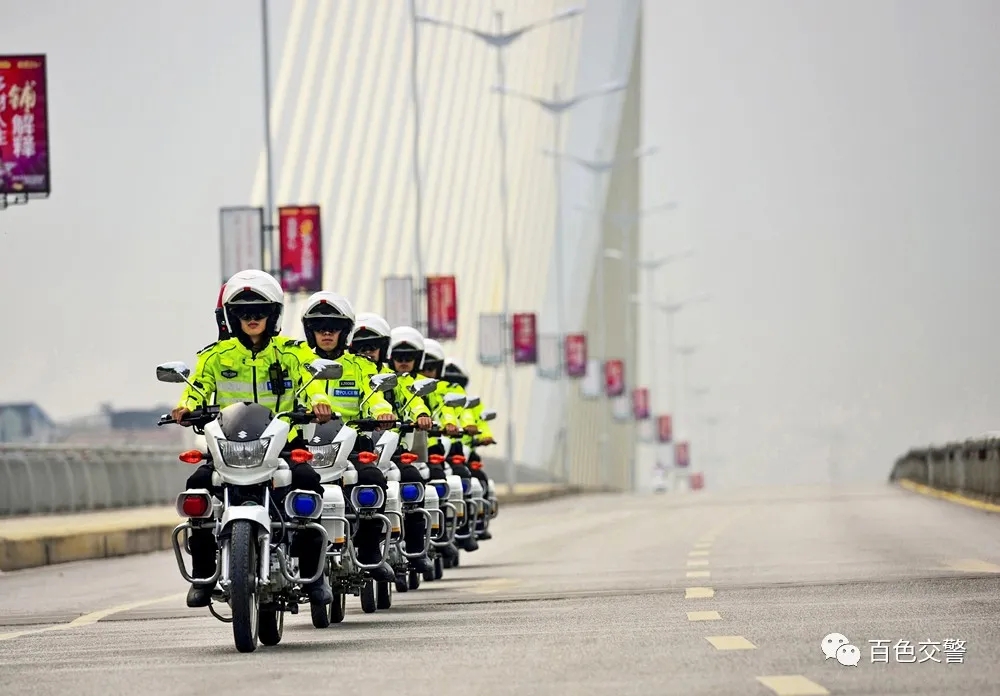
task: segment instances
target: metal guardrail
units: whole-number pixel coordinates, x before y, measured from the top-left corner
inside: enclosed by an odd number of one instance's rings
[[[964,441],[913,449],[898,458],[890,475],[890,482],[905,479],[937,489],[959,493],[966,493],[990,499],[1000,499],[1000,435],[991,434],[977,438],[970,438]]]
[[[0,517],[34,514],[72,513],[173,503],[193,470],[192,466],[178,461],[179,448],[157,447],[104,447],[61,445],[0,445]],[[518,465],[517,482],[551,482],[548,474],[536,468]],[[483,458],[484,468],[499,486],[506,481],[503,460]]]

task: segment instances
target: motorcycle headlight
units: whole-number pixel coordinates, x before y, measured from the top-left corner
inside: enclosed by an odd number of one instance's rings
[[[262,465],[272,438],[263,438],[263,439],[245,442],[222,440],[217,441],[219,451],[225,465],[234,468],[254,468]]]
[[[334,465],[339,453],[341,442],[326,445],[314,446],[309,446],[309,450],[313,455],[313,459],[310,463],[314,469],[328,468]]]

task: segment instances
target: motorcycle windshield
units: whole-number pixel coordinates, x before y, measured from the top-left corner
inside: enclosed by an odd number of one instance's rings
[[[268,408],[259,404],[249,403],[240,403],[228,406],[220,411],[219,424],[223,434],[227,440],[240,442],[260,439],[266,429],[273,419],[273,414]]]

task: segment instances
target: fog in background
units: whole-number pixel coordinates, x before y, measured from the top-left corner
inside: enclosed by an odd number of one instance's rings
[[[884,480],[896,455],[913,445],[1000,429],[999,369],[994,358],[1000,332],[994,325],[1000,210],[1000,100],[998,96],[1000,4],[986,0],[856,0],[849,2],[654,0],[645,3],[644,140],[663,149],[643,162],[645,204],[677,199],[679,211],[649,218],[643,224],[660,252],[694,247],[698,258],[671,267],[657,282],[666,300],[709,291],[715,301],[683,311],[676,322],[678,342],[706,345],[692,360],[691,383],[711,388],[702,410],[722,417],[713,442],[692,422],[693,458],[718,454],[705,468],[708,486],[827,480],[827,446],[838,433],[844,442],[837,458],[841,480]],[[215,337],[212,310],[218,289],[218,207],[246,203],[262,138],[259,23],[255,2],[0,1],[0,53],[47,52],[54,193],[51,199],[0,212],[0,279],[6,340],[0,342],[0,401],[35,400],[57,419],[93,412],[100,402],[140,407],[176,399],[176,388],[155,382],[152,366],[161,361],[186,358]],[[288,3],[274,3],[272,56],[279,57]]]

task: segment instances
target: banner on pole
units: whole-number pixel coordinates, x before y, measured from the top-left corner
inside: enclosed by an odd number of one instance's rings
[[[46,55],[6,55],[0,57],[0,196],[47,196],[51,191],[50,152],[48,117]]]
[[[498,366],[504,363],[507,350],[506,334],[503,314],[479,314],[479,363],[486,366]]]
[[[670,443],[672,440],[672,417],[669,415],[661,415],[657,417],[657,431],[659,443]]]
[[[585,334],[571,334],[566,336],[565,345],[565,355],[566,373],[569,378],[582,378],[586,376],[588,371],[587,338]]]
[[[455,276],[434,276],[426,278],[427,312],[427,337],[436,340],[453,340],[457,338],[457,299],[456,280]]]
[[[675,463],[677,467],[682,468],[688,467],[690,463],[690,450],[688,442],[678,442],[675,446]]]
[[[606,394],[610,397],[614,397],[621,396],[624,392],[625,388],[624,361],[616,359],[606,361],[604,365],[604,378]]]
[[[415,327],[414,285],[412,276],[388,276],[383,279],[385,310],[385,318],[391,327],[408,326]]]
[[[538,366],[537,370],[539,377],[551,380],[559,380],[562,375],[562,351],[558,334],[541,334],[538,339]]]
[[[263,270],[263,252],[262,243],[264,219],[264,209],[259,207],[226,207],[220,209],[220,254],[222,281],[224,284],[230,277],[243,270]]]
[[[586,364],[586,371],[580,387],[582,397],[589,399],[595,399],[600,398],[603,392],[604,382],[602,367],[602,362],[598,359],[589,359]]]
[[[699,472],[691,473],[689,477],[691,491],[692,490],[700,490],[704,488],[704,478],[703,473]]]
[[[282,286],[286,292],[314,293],[322,290],[322,251],[321,238],[322,234],[320,208],[317,204],[306,206],[286,206],[278,208],[280,243],[280,265]]]
[[[536,364],[538,357],[537,320],[535,313],[515,313],[513,316],[512,329],[514,364]]]
[[[636,420],[645,420],[650,418],[649,392],[648,388],[634,388],[632,394],[633,416]]]
[[[631,405],[630,400],[627,395],[623,392],[619,395],[611,398],[612,412],[613,418],[619,422],[626,422],[632,420]]]

